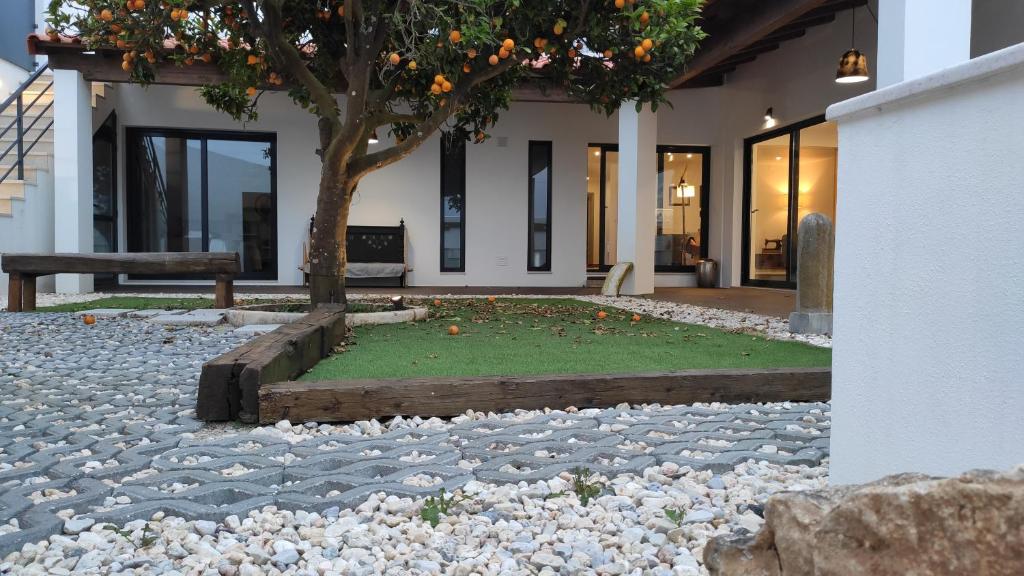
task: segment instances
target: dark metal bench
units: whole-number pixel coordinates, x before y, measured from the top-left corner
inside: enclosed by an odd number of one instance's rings
[[[99,253],[87,254],[67,253],[49,254],[35,253],[4,253],[0,259],[0,269],[9,274],[8,312],[15,312],[36,310],[36,277],[62,273],[90,274],[97,273],[109,273],[143,275],[210,274],[216,278],[215,303],[216,308],[227,308],[233,305],[233,278],[241,272],[239,254],[232,252],[162,252],[158,253]]]

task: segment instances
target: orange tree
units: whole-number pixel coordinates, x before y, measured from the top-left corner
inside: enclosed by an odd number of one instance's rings
[[[322,165],[310,253],[312,299],[315,304],[345,301],[346,227],[353,194],[362,177],[406,157],[439,130],[452,137],[482,141],[512,98],[514,88],[524,85],[560,91],[609,115],[627,100],[656,107],[663,102],[666,82],[681,69],[704,35],[695,23],[702,0],[51,0],[48,21],[52,32],[78,36],[89,49],[116,49],[123,52],[123,66],[134,83],[154,83],[163,66],[213,63],[223,72],[224,82],[199,88],[207,103],[239,120],[257,118],[259,95],[265,90],[286,90],[295,103],[318,118]],[[392,144],[379,150],[368,150],[367,140],[378,128],[393,134]]]

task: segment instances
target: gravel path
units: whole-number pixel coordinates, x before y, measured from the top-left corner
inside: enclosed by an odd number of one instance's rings
[[[0,573],[48,574],[77,573],[93,568],[101,573],[169,573],[270,574],[293,567],[296,574],[436,573],[435,564],[455,573],[554,573],[581,569],[613,574],[656,568],[665,574],[699,573],[698,556],[709,534],[758,525],[757,505],[772,492],[790,486],[816,487],[825,482],[830,418],[827,404],[624,406],[606,410],[525,411],[503,414],[472,413],[449,420],[412,418],[334,426],[283,422],[268,428],[202,424],[193,418],[196,381],[203,362],[245,341],[226,328],[166,328],[135,319],[110,319],[87,327],[69,314],[0,314],[0,554],[21,550],[4,558]],[[468,499],[435,529],[418,518],[423,496],[463,488]],[[584,508],[566,484],[565,471],[577,466],[589,467],[605,494]],[[677,509],[689,520],[669,521],[665,509]],[[128,526],[121,534],[103,528],[108,522]]]

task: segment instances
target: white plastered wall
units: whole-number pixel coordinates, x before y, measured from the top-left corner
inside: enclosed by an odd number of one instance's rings
[[[842,225],[837,228],[833,373],[832,480],[839,483],[861,482],[904,470],[947,476],[974,468],[1004,469],[1024,462],[1024,420],[1019,412],[1024,403],[1021,325],[1024,321],[1024,193],[1024,165],[1018,160],[1024,117],[1013,112],[1024,99],[1024,43],[833,107],[829,113],[838,119],[840,140],[838,210]]]

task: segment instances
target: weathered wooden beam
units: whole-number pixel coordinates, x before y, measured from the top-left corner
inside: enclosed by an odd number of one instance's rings
[[[709,38],[702,46],[695,57],[689,62],[682,74],[670,83],[670,87],[678,87],[707,71],[733,55],[810,11],[823,5],[828,0],[774,0],[770,2],[764,2],[761,11],[744,17],[741,23],[728,33]]]
[[[828,401],[831,396],[831,371],[827,368],[802,369],[726,370],[693,370],[640,374],[552,375],[548,376],[431,378],[302,382],[282,382],[263,385],[259,390],[260,422],[265,424],[284,419],[295,421],[355,421],[399,415],[454,416],[470,410],[487,411],[575,407],[580,408],[602,408],[624,403],[688,404],[698,402]]]
[[[22,276],[22,311],[26,312],[35,311],[36,309],[36,276],[30,274]]]
[[[196,410],[197,418],[208,421],[239,420],[253,423],[258,419],[259,403],[258,391],[267,384],[295,378],[324,358],[344,339],[346,327],[344,306],[324,306],[300,319],[261,336],[204,364],[200,377]]]
[[[87,254],[71,253],[41,254],[31,253],[6,253],[0,259],[0,269],[6,272],[16,272],[38,276],[61,273],[89,274],[99,272],[152,275],[173,274],[238,274],[241,270],[239,255],[234,252],[157,252],[153,253],[91,253]]]
[[[130,82],[129,74],[121,68],[121,59],[116,53],[100,52],[91,53],[66,49],[62,50],[47,51],[49,66],[55,69],[73,69],[81,72],[85,80],[95,82],[126,83]],[[195,86],[220,84],[227,81],[227,77],[216,65],[203,62],[197,62],[190,66],[179,66],[173,63],[163,63],[156,64],[156,74],[153,84],[162,85]]]
[[[21,274],[16,272],[9,272],[9,279],[8,302],[7,308],[8,312],[22,312],[22,304],[23,278]]]

